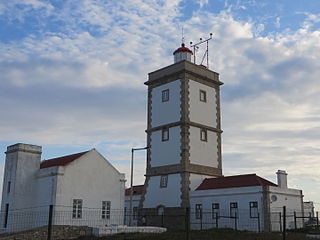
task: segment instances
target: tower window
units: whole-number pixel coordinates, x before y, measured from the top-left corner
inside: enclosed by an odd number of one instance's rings
[[[200,90],[200,101],[205,102],[207,102],[206,93],[206,91],[202,90]]]
[[[205,129],[200,129],[200,140],[203,141],[207,142],[207,130]]]
[[[162,102],[166,102],[169,101],[169,89],[165,89],[167,90],[163,90],[162,93]]]
[[[166,188],[167,187],[168,179],[168,175],[162,175],[160,179],[160,188]]]
[[[163,130],[162,128],[162,141],[168,141],[169,139],[169,129],[168,128],[164,128]]]
[[[82,201],[83,203],[82,199],[73,199],[73,211],[72,218],[77,219],[81,219],[82,217]]]

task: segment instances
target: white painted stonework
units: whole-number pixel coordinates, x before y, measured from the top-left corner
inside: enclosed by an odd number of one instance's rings
[[[189,108],[190,113],[189,117],[191,122],[195,122],[201,124],[212,127],[217,127],[217,109],[216,94],[216,90],[213,88],[197,82],[190,79],[189,82],[189,98],[190,110]],[[200,90],[204,90],[206,93],[206,102],[200,101]]]
[[[156,127],[161,125],[170,123],[180,121],[180,102],[181,104],[180,95],[180,91],[181,81],[177,80],[172,82],[153,88],[151,93],[152,95],[151,126]],[[169,89],[169,101],[165,102],[162,102],[162,91],[168,89]]]
[[[180,181],[181,183],[181,179],[180,174],[169,174],[168,177],[167,187],[165,188],[161,188],[160,185],[160,176],[156,176],[150,177],[149,183],[146,194],[144,204],[144,208],[156,208],[161,205],[165,206],[166,207],[179,207],[181,203],[180,197],[181,193],[180,190],[181,186]]]
[[[19,231],[44,225],[47,225],[48,217],[49,205],[54,205],[54,216],[53,223],[59,225],[84,225],[88,226],[97,225],[123,224],[124,197],[125,183],[124,174],[119,173],[103,156],[94,149],[89,151],[65,166],[54,166],[40,169],[40,157],[41,155],[39,147],[25,144],[13,145],[18,151],[7,154],[4,178],[4,188],[2,196],[2,212],[4,212],[6,204],[9,204],[8,226],[4,228],[4,215],[2,215],[0,224],[2,232]],[[79,219],[73,219],[72,214],[73,199],[82,199],[82,217]],[[102,201],[111,201],[111,215],[110,219],[102,219],[101,215]],[[23,151],[24,147],[30,150],[35,147],[39,148],[38,154]],[[11,188],[10,192],[6,191],[5,186],[11,180]],[[43,216],[32,214],[36,211],[40,212]],[[37,217],[34,221],[30,220],[31,216]],[[19,218],[15,217],[19,213]]]
[[[180,146],[181,148],[180,126],[176,126],[178,127],[173,127],[169,128],[169,140],[167,141],[162,141],[162,132],[161,130],[152,132],[151,135],[151,167],[155,167],[174,164],[179,164],[181,160],[180,151],[181,153]]]
[[[218,138],[217,133],[211,131],[207,131],[207,141],[201,141],[200,138],[200,128],[190,126],[190,136],[189,134],[190,142],[190,162],[194,164],[197,164],[212,167],[218,167]]]

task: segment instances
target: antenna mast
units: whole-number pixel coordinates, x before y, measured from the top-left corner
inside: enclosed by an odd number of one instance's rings
[[[201,43],[206,43],[206,50],[202,58],[200,65],[203,65],[203,63],[206,57],[207,63],[206,67],[209,68],[209,54],[208,50],[209,50],[208,46],[209,40],[213,39],[212,38],[212,35],[214,34],[210,33],[210,37],[204,40],[201,38],[200,37],[200,42],[193,44],[193,42],[190,42],[190,47],[193,47],[194,59],[194,64],[196,64],[196,49],[197,51],[199,49],[199,45],[203,44]]]

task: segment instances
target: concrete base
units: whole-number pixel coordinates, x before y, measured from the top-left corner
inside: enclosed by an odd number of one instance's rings
[[[167,231],[167,229],[166,228],[156,227],[151,227],[145,226],[139,227],[119,226],[109,226],[111,227],[106,227],[94,228],[93,231],[93,235],[96,236],[100,237],[101,236],[111,235],[123,233],[162,233]]]

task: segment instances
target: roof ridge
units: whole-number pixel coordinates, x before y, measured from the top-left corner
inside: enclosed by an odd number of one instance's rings
[[[86,151],[78,153],[67,155],[50,159],[42,161],[40,164],[40,169],[45,168],[53,167],[54,166],[63,166],[67,165],[75,160],[80,158],[80,157],[89,152],[91,151],[89,150],[90,151]]]
[[[84,154],[92,150],[94,149],[92,149],[90,150],[89,150],[81,152],[71,154],[65,155],[58,157],[47,159],[43,159],[41,162],[52,160],[53,160],[57,159],[71,156],[80,154]]]

